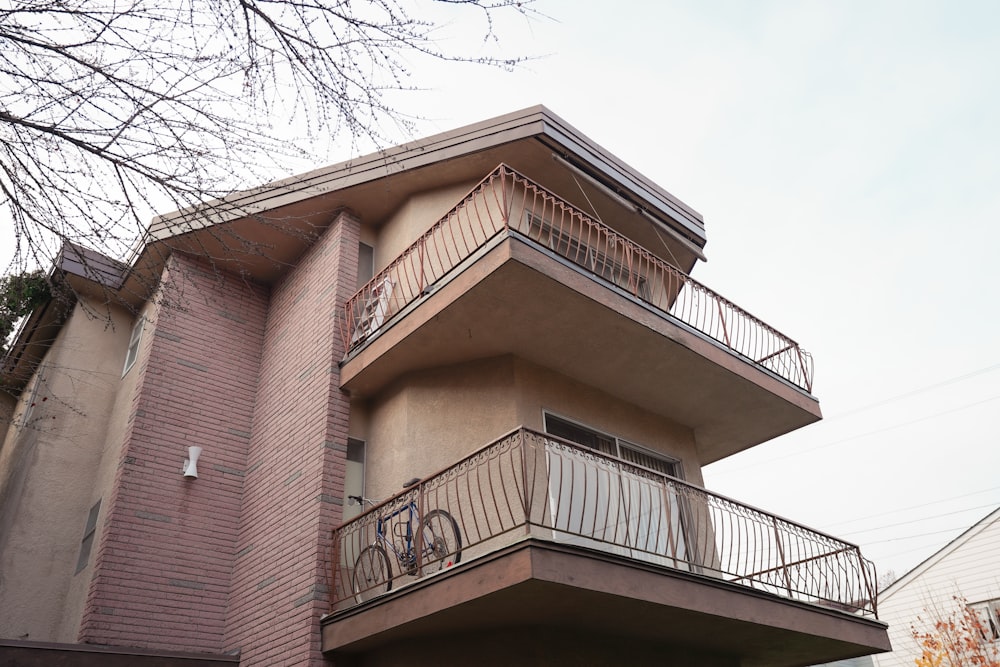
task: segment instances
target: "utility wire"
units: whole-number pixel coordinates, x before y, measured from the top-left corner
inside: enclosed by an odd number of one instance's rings
[[[927,502],[919,504],[887,511],[872,515],[837,522],[826,526],[827,532],[832,528],[839,526],[858,522],[893,514],[940,504],[951,501],[1000,490],[1000,486],[990,488],[950,497]]]
[[[999,399],[1000,395],[996,395],[976,402],[964,404],[952,409],[928,415],[915,419],[839,439],[811,447],[797,450],[782,455],[759,461],[753,462],[737,468],[719,471],[718,475],[727,475],[768,464],[785,459],[799,456],[835,445],[883,433],[957,412],[969,409]]]
[[[966,513],[975,510],[979,510],[989,508],[995,509],[997,506],[996,502],[991,504],[985,505],[947,512],[935,515],[922,517],[911,520],[898,522],[886,525],[844,533],[840,533],[841,536],[846,537],[863,533],[885,530],[891,528],[918,523],[938,518]]]
[[[948,379],[875,402],[855,408],[849,410],[827,418],[825,421],[831,421],[839,419],[877,407],[878,407],[920,394],[932,390],[953,384],[987,373],[1000,369],[1000,363],[981,368],[965,374]]]

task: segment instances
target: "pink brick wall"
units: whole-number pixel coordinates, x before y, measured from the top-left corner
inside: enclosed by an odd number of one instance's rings
[[[130,372],[140,374],[113,492],[106,504],[104,526],[80,633],[82,642],[212,652],[222,652],[233,562],[236,555],[244,479],[268,300],[267,291],[176,254],[168,261],[162,283],[174,306],[152,310],[154,321],[146,325],[141,357]],[[184,480],[180,468],[190,444],[204,447],[197,480]]]
[[[330,531],[341,519],[349,402],[339,388],[339,362],[343,355],[338,319],[342,305],[355,290],[360,222],[344,212],[272,291],[265,336],[241,512],[242,525],[233,575],[225,650],[241,652],[241,665],[321,665],[319,617],[328,610],[327,565]]]

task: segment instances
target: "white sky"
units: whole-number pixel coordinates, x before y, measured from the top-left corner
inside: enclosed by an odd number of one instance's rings
[[[705,215],[709,262],[695,268],[698,279],[801,343],[815,355],[816,389],[826,420],[707,468],[706,487],[859,544],[881,573],[903,574],[1000,504],[1000,449],[992,418],[1000,409],[1000,269],[995,259],[1000,237],[1000,2],[707,1],[672,2],[539,0],[536,8],[555,19],[510,23],[503,44],[510,50],[549,55],[512,74],[470,70],[416,71],[417,79],[433,90],[407,96],[407,109],[431,119],[420,132],[425,135],[541,102],[601,145]]]
[[[994,257],[1000,241],[1000,2],[799,0],[743,1],[537,0],[536,8],[551,19],[503,21],[503,52],[545,55],[512,73],[414,62],[413,83],[429,90],[399,95],[401,109],[424,118],[417,135],[434,133],[540,103],[705,216],[709,262],[695,268],[696,278],[801,343],[816,359],[815,388],[827,420],[706,469],[707,488],[860,544],[879,569],[901,575],[1000,504],[1000,451],[991,418],[1000,408],[1000,317],[996,294],[1000,272]],[[481,23],[456,22],[441,32],[446,45],[481,47]],[[350,157],[333,151],[330,163]]]

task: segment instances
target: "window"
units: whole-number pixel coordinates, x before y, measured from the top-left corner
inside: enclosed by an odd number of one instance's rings
[[[372,246],[359,242],[358,262],[357,273],[357,289],[359,290],[374,276],[374,249]]]
[[[144,318],[140,315],[132,329],[128,346],[122,374],[123,378],[134,364],[137,359],[144,326]]]
[[[347,446],[344,490],[343,520],[347,521],[361,514],[365,508],[357,504],[353,504],[346,499],[351,495],[364,497],[365,464],[366,446],[365,441],[353,438],[348,438]]]
[[[563,257],[589,270],[597,275],[646,301],[650,299],[647,281],[640,271],[630,269],[607,254],[584,242],[562,229],[557,229],[536,215],[528,213],[528,233],[529,237],[545,245]],[[596,240],[603,238],[608,239],[599,233]]]
[[[75,573],[78,574],[87,566],[96,533],[97,520],[101,504],[100,500],[90,509],[82,541]]]
[[[1000,598],[988,601],[968,605],[977,612],[982,622],[981,633],[982,631],[984,641],[1000,642]]]
[[[666,483],[661,475],[680,476],[680,466],[678,461],[609,435],[546,413],[544,417],[546,432],[585,447],[633,463],[637,468],[627,467],[554,446],[547,451],[552,520],[555,530],[583,536],[583,546],[591,546],[591,540],[608,545],[599,547],[629,556],[677,567],[687,567],[687,538],[681,500],[675,487]],[[562,541],[579,542],[577,538],[559,536]]]
[[[631,463],[671,476],[681,478],[681,471],[678,461],[629,442],[599,432],[547,413],[544,415],[546,432],[551,434],[604,453],[621,458]]]

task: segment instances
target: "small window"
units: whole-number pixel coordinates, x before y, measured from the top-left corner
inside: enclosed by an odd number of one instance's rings
[[[92,549],[94,540],[96,533],[97,520],[101,504],[99,500],[91,509],[89,513],[81,545],[75,573],[78,574],[87,566]]]
[[[366,509],[362,505],[353,503],[348,500],[349,495],[364,497],[364,489],[366,446],[365,441],[353,438],[348,438],[347,444],[345,478],[344,483],[344,496],[343,517],[345,521],[349,520],[361,514]]]
[[[993,642],[1000,642],[1000,599],[996,599],[985,602],[968,605],[977,612],[981,623],[980,631],[984,641]]]
[[[544,420],[546,432],[581,445],[625,460],[636,465],[681,479],[681,469],[679,461],[662,454],[573,422],[545,413]]]
[[[359,242],[357,277],[357,289],[359,290],[371,280],[374,274],[374,249],[372,246]]]
[[[650,293],[647,279],[638,265],[630,268],[623,263],[623,257],[615,258],[574,236],[573,232],[580,234],[582,229],[573,229],[571,222],[569,230],[559,229],[533,213],[527,213],[528,236],[549,248],[565,258],[621,288],[646,301],[650,301]],[[602,241],[602,235],[596,234],[590,242],[607,246],[610,241],[606,238]],[[614,244],[614,249],[620,247]]]
[[[125,361],[122,373],[123,377],[131,368],[137,359],[144,326],[144,319],[140,316],[137,320],[131,332],[130,338]]]

